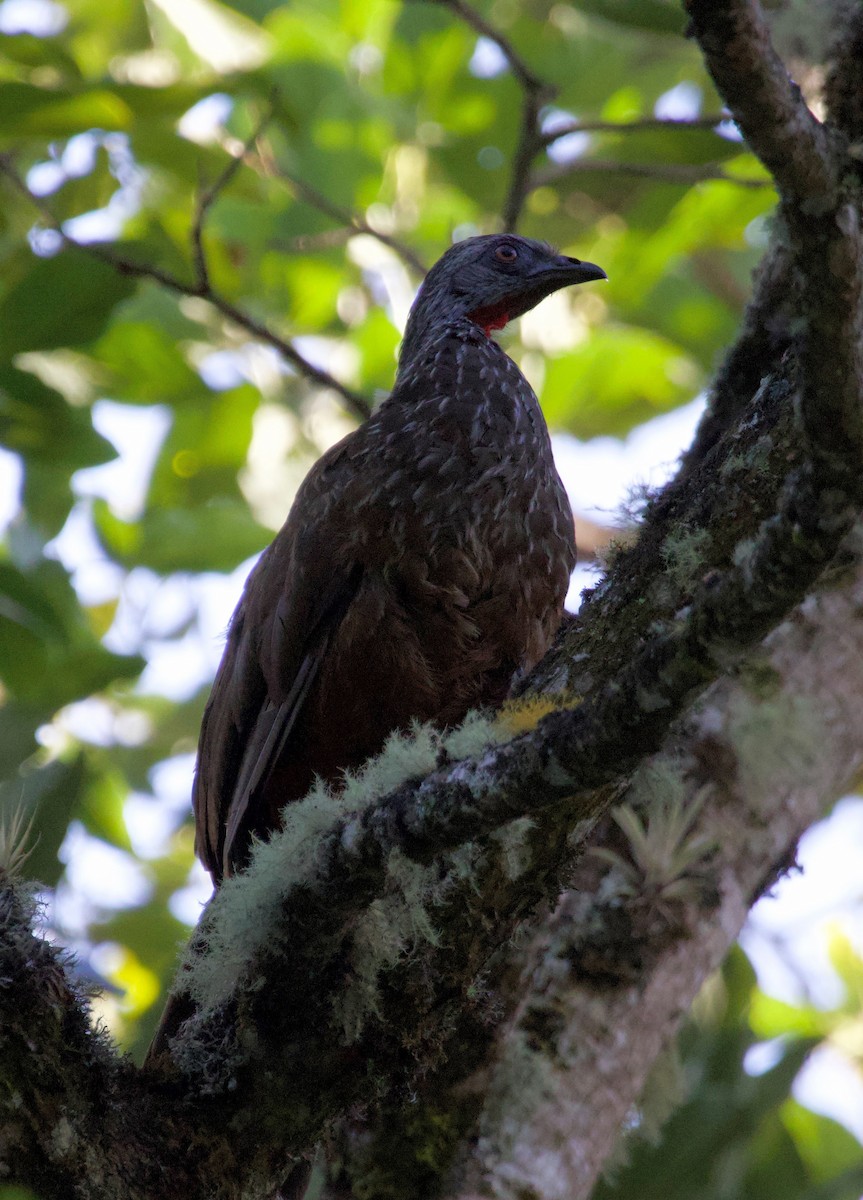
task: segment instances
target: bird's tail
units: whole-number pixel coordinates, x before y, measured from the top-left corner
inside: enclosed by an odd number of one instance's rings
[[[182,992],[169,995],[154,1036],[144,1060],[144,1068],[153,1068],[170,1060],[169,1043],[177,1034],[182,1024],[194,1014],[195,1006],[191,997]]]

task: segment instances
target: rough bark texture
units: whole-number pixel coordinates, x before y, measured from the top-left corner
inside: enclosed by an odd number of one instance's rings
[[[289,830],[258,853],[247,874],[230,880],[204,918],[176,987],[198,1011],[172,1044],[173,1065],[154,1075],[136,1071],[91,1031],[57,953],[34,937],[21,885],[2,879],[0,1161],[44,1197],[151,1200],[171,1192],[190,1198],[266,1197],[322,1139],[328,1146],[330,1197],[586,1197],[656,1053],[735,936],[749,904],[789,860],[797,838],[860,769],[863,731],[861,492],[863,442],[859,135],[861,110],[854,54],[838,51],[828,76],[833,125],[817,124],[774,55],[757,5],[746,0],[689,0],[687,9],[717,85],[756,153],[775,171],[783,212],[740,337],[716,380],[708,415],[675,480],[648,503],[638,542],[623,552],[524,689],[514,712],[447,740],[405,739],[339,803],[321,795],[295,807]],[[638,829],[664,853],[663,870],[650,872],[638,850]],[[841,46],[859,45],[863,19],[849,9]],[[626,817],[613,824],[603,815],[623,797]],[[591,839],[606,855],[579,855]]]

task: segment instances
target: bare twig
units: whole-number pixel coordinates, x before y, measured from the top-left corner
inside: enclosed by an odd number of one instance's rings
[[[586,133],[626,134],[647,132],[690,131],[712,131],[719,125],[732,119],[727,112],[693,118],[641,118],[624,122],[617,122],[601,120],[576,120],[558,125],[542,134],[541,139],[543,145],[548,146],[571,134]]]
[[[260,119],[239,153],[229,158],[228,164],[212,184],[199,192],[197,200],[191,234],[191,238],[195,276],[198,286],[205,291],[210,288],[210,282],[206,254],[203,245],[203,230],[205,221],[214,202],[233,178],[249,153],[273,117],[274,111],[271,105]]]
[[[635,163],[610,159],[578,158],[571,162],[554,165],[534,174],[527,190],[554,183],[578,174],[615,173],[673,183],[680,183],[688,185],[711,180],[719,180],[745,188],[761,188],[774,186],[770,179],[750,179],[733,175],[721,168],[710,164],[696,165],[668,163]]]
[[[533,161],[545,145],[539,125],[541,108],[553,100],[557,89],[534,73],[507,38],[464,0],[432,0],[432,2],[449,9],[476,32],[491,41],[499,48],[522,91],[522,105],[519,136],[513,159],[509,190],[503,206],[502,221],[505,230],[515,230],[525,202],[533,186],[530,181],[530,173]]]
[[[432,3],[448,8],[479,35],[494,43],[501,51],[511,71],[521,86],[527,91],[539,91],[547,89],[548,85],[534,73],[509,40],[494,26],[464,0],[431,0]]]
[[[374,228],[363,218],[350,210],[339,205],[281,165],[272,156],[261,153],[260,157],[265,167],[270,174],[287,182],[300,198],[319,211],[329,216],[347,228],[348,234],[359,233],[368,235],[390,248],[414,271],[422,277],[426,274],[427,268],[417,254],[403,242]]]
[[[180,295],[203,299],[237,325],[272,347],[303,376],[323,387],[337,392],[360,419],[366,419],[372,409],[366,398],[340,382],[328,372],[316,366],[303,356],[289,340],[283,338],[265,324],[239,308],[214,288],[207,278],[205,265],[203,281],[198,276],[194,282],[188,282],[151,264],[137,262],[101,244],[82,242],[68,234],[39,198],[32,194],[18,173],[9,155],[0,153],[0,172],[31,202],[46,224],[58,234],[66,245],[108,264],[124,275],[151,280]]]
[[[502,217],[504,230],[515,230],[527,197],[535,185],[531,179],[531,169],[534,159],[543,147],[539,125],[539,116],[542,106],[553,99],[554,91],[549,88],[544,90],[528,90],[524,91],[519,139],[514,156],[509,190],[504,204]]]

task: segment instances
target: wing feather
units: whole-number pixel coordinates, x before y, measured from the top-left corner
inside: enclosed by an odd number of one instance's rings
[[[330,640],[350,607],[362,577],[362,566],[339,535],[344,523],[340,513],[338,475],[331,470],[363,432],[359,430],[331,449],[307,476],[282,530],[253,569],[229,627],[227,643],[202,722],[193,795],[196,824],[196,850],[217,884],[246,855],[250,833],[255,827],[262,793],[279,759],[290,752],[291,735],[316,680]]]

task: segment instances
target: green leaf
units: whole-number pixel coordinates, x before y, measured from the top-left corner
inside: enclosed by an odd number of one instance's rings
[[[0,139],[5,135],[18,139],[24,136],[63,137],[91,128],[121,130],[129,127],[132,116],[128,108],[116,94],[101,88],[67,91],[35,87],[25,83],[6,82],[0,90]]]
[[[61,462],[68,470],[110,461],[117,454],[112,445],[93,428],[88,410],[72,407],[58,391],[46,385],[32,373],[0,363],[0,439],[6,448],[20,453],[23,457],[47,460],[54,466]]]
[[[25,873],[27,877],[48,886],[55,886],[64,868],[57,856],[71,819],[75,814],[81,801],[87,777],[84,755],[78,754],[71,761],[55,760],[37,768],[22,772],[15,778],[0,783],[0,808],[11,811],[21,804],[28,819],[35,815],[33,834],[29,840],[32,850],[26,862]]]
[[[88,832],[110,844],[130,852],[131,846],[125,821],[123,808],[129,789],[126,781],[118,771],[106,767],[101,770],[93,770],[88,774],[78,811],[81,820]]]
[[[608,325],[593,331],[577,349],[548,362],[541,398],[543,408],[550,425],[565,428],[583,439],[603,434],[625,434],[635,425],[671,408],[693,395],[702,379],[699,369],[679,346],[646,330],[633,327]]]
[[[833,1023],[830,1019],[829,1015],[813,1007],[792,1005],[759,991],[753,997],[750,1012],[750,1023],[757,1036],[766,1040],[781,1036],[793,1035],[809,1038],[823,1037],[828,1033]]]
[[[12,35],[5,35],[0,43],[0,54],[2,58],[29,68],[49,67],[65,76],[73,78],[80,77],[80,71],[74,58],[66,49],[59,38],[41,37],[23,33]]]
[[[663,33],[679,35],[684,32],[686,21],[685,14],[680,5],[673,0],[581,0],[579,7],[585,12],[595,14],[607,20],[657,33]]]
[[[10,693],[27,706],[59,707],[74,700],[83,698],[117,680],[136,676],[143,667],[143,660],[134,656],[121,656],[106,650],[94,636],[62,567],[57,562],[43,561],[27,572],[8,562],[0,562],[0,675]]]
[[[808,1169],[811,1179],[820,1184],[830,1181],[840,1172],[856,1168],[858,1180],[863,1184],[863,1149],[857,1139],[843,1126],[830,1118],[810,1111],[793,1099],[786,1102],[782,1111],[782,1119]],[[854,1200],[859,1200],[855,1193]]]
[[[97,502],[93,510],[98,534],[107,552],[126,565],[143,565],[161,574],[179,571],[228,571],[264,548],[272,538],[272,532],[255,521],[245,505],[235,501],[211,501],[199,509],[153,509],[137,523],[127,523],[114,516],[103,502]]]
[[[105,328],[115,306],[134,291],[134,282],[111,266],[77,249],[69,248],[49,259],[33,259],[32,268],[0,297],[0,352],[5,358],[25,350],[41,350],[63,346],[80,346],[92,340]]]

